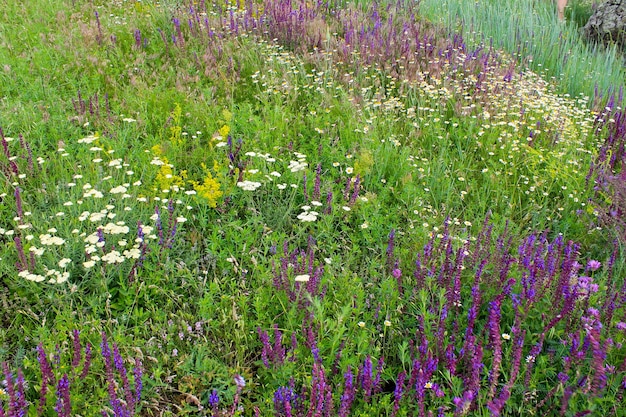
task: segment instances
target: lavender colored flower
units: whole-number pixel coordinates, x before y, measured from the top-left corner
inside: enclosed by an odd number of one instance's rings
[[[262,331],[260,327],[257,327],[257,331],[258,335],[263,347],[262,346],[261,358],[266,368],[270,367],[269,357],[273,354],[273,351],[269,341],[269,334],[264,331]]]
[[[387,260],[388,265],[394,265],[395,261],[394,259],[395,237],[395,231],[396,230],[392,229],[389,234],[388,239],[388,245],[386,250]]]
[[[327,194],[326,199],[326,206],[324,212],[324,214],[328,215],[332,213],[332,209],[333,193],[329,191]]]
[[[382,373],[384,365],[384,357],[381,357],[378,361],[376,369],[376,375],[374,379],[373,385],[373,389],[374,393],[376,393],[380,392],[381,388],[381,381]]]
[[[245,379],[240,375],[238,374],[234,376],[234,379],[235,383],[238,388],[242,388],[246,386],[246,384]]]
[[[80,341],[80,332],[76,329],[72,331],[73,339],[72,337],[73,347],[73,354],[71,366],[75,369],[79,366],[81,359],[81,355],[82,349]]]
[[[13,240],[14,240],[14,244],[18,253],[19,262],[16,262],[16,266],[19,272],[24,271],[28,269],[28,262],[22,243],[20,236],[15,236]]]
[[[88,341],[85,347],[85,354],[84,359],[83,368],[80,375],[80,378],[83,379],[86,377],[89,371],[91,363],[92,355],[92,346]]]
[[[351,406],[354,400],[356,389],[353,383],[353,375],[349,366],[348,369],[344,375],[344,391],[341,397],[341,403],[338,416],[341,417],[348,417]]]
[[[320,191],[321,183],[321,163],[319,163],[316,168],[316,174],[314,184],[314,189],[313,194],[312,196],[313,200],[319,200],[319,199],[321,195]]]
[[[209,404],[212,410],[214,410],[216,409],[218,405],[220,400],[219,398],[218,391],[215,389],[213,389],[210,395],[209,400]]]
[[[597,270],[601,267],[601,263],[599,261],[595,260],[590,260],[587,264],[587,269],[592,272]]]
[[[295,399],[295,395],[291,387],[279,387],[274,394],[274,408],[276,416],[287,417],[292,417],[292,411],[293,407],[292,403]]]
[[[42,376],[42,380],[40,392],[40,401],[38,410],[38,414],[43,413],[43,408],[45,404],[48,386],[56,384],[56,379],[53,373],[52,368],[49,362],[45,351],[41,342],[37,347],[38,359]]]
[[[142,379],[143,375],[143,371],[142,364],[139,358],[135,358],[135,365],[133,371],[135,382],[135,404],[138,404],[140,401],[143,388],[143,383]]]
[[[14,379],[12,372],[10,371],[7,363],[3,361],[2,366],[5,379],[4,382],[6,385],[6,392],[8,395],[8,404],[7,417],[21,417],[25,416],[28,410],[28,404],[25,398],[25,383],[23,374],[20,368],[17,372],[17,378]],[[0,403],[0,412],[4,414],[2,403]]]
[[[397,377],[394,392],[394,404],[392,413],[391,417],[396,417],[400,407],[400,402],[403,396],[404,390],[404,384],[406,377],[406,373],[402,370]]]
[[[59,417],[70,417],[71,413],[70,394],[69,390],[70,384],[67,374],[64,374],[60,380],[58,381],[56,393],[57,401],[55,406],[55,410]]]
[[[139,29],[135,29],[134,34],[135,42],[135,46],[138,50],[140,48],[142,43],[141,41],[142,39],[141,32]]]
[[[364,392],[364,397],[366,402],[369,402],[370,398],[372,394],[373,385],[372,376],[372,365],[371,356],[367,355],[362,365],[359,369],[358,380],[360,385]]]
[[[354,183],[354,189],[349,201],[349,205],[353,205],[355,204],[359,194],[361,180],[360,175],[357,175],[356,179]]]

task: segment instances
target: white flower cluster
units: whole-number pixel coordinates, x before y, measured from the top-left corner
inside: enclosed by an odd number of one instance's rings
[[[304,211],[298,215],[297,218],[302,222],[312,222],[316,221],[318,216],[319,216],[319,213],[315,211],[310,211],[311,207],[307,205],[300,207]]]
[[[288,167],[289,170],[294,173],[297,172],[304,170],[308,165],[308,163],[304,161],[295,161],[291,160]]]
[[[93,142],[98,139],[98,137],[93,135],[91,135],[84,138],[78,140],[77,143],[91,144]]]
[[[246,180],[244,181],[237,182],[237,186],[247,191],[254,191],[259,188],[262,184],[258,182],[255,182]]]
[[[60,246],[64,245],[66,241],[63,239],[57,236],[52,236],[52,235],[48,233],[49,234],[43,234],[39,236],[40,241],[42,245],[49,246],[54,246],[52,245]],[[53,233],[55,232],[50,232]]]
[[[49,283],[54,283],[59,284],[63,283],[67,281],[69,277],[69,272],[65,271],[61,272],[54,269],[49,269],[51,270],[47,270],[45,276],[43,275],[31,273],[27,270],[22,271],[17,275],[30,281],[38,282],[42,282],[47,279]]]

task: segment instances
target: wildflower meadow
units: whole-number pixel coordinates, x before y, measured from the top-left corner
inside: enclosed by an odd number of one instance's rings
[[[626,416],[626,113],[623,109],[624,57],[617,47],[592,45],[581,38],[573,9],[566,10],[567,21],[557,21],[553,3],[532,0],[500,1],[218,0],[2,1],[0,6],[0,416],[273,416],[277,417],[382,416]],[[591,5],[581,0],[568,7],[589,12]]]

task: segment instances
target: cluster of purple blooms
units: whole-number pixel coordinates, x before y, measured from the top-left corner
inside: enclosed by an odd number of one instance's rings
[[[455,250],[448,220],[440,237],[433,236],[416,255],[411,276],[407,278],[402,269],[411,269],[397,253],[397,235],[393,230],[389,235],[385,254],[387,275],[397,281],[398,293],[408,301],[425,296],[431,301],[427,314],[418,314],[414,340],[410,340],[411,368],[407,373],[402,369],[392,381],[383,379],[384,358],[379,358],[374,372],[372,357],[367,354],[355,374],[350,366],[341,373],[342,342],[331,367],[320,353],[320,326],[312,312],[305,313],[302,328],[291,333],[291,347],[287,348],[283,334],[278,324],[273,324],[273,341],[268,331],[257,329],[261,346],[261,361],[268,370],[276,371],[290,362],[312,363],[303,357],[303,351],[313,355],[310,383],[299,385],[292,378],[287,386],[282,386],[274,392],[275,416],[316,415],[349,415],[357,403],[366,404],[392,394],[394,417],[406,405],[417,411],[415,415],[470,415],[481,404],[494,416],[504,415],[513,397],[537,395],[536,408],[564,412],[569,410],[588,411],[578,403],[571,402],[574,397],[601,398],[617,386],[622,387],[611,393],[620,399],[626,386],[626,361],[618,354],[624,346],[614,338],[626,328],[624,284],[613,277],[613,268],[618,252],[616,248],[605,265],[594,259],[582,264],[578,245],[559,236],[550,240],[547,233],[532,233],[520,243],[514,257],[513,240],[507,228],[496,237],[487,218],[475,240],[468,239]],[[280,263],[299,272],[311,272],[316,263],[310,240],[307,250],[291,252],[286,244]],[[534,369],[540,358],[549,359],[556,367],[554,386],[545,392],[533,394],[533,382],[541,370]],[[291,297],[282,279],[290,274],[276,272],[275,287]],[[608,275],[607,285],[616,291],[599,292],[597,274]],[[402,282],[397,279],[403,275],[413,283],[401,292]],[[299,349],[297,341],[301,338],[306,349]],[[392,391],[383,388],[391,383],[396,387]],[[449,376],[449,381],[441,379],[442,372]],[[435,301],[440,294],[444,294],[441,303]],[[555,343],[564,347],[555,351]]]
[[[83,345],[80,339],[80,333],[77,329],[72,334],[72,358],[68,371],[58,375],[64,367],[61,363],[61,353],[58,347],[51,361],[42,344],[37,345],[37,357],[41,374],[41,387],[39,391],[39,401],[35,411],[37,416],[46,415],[51,407],[59,417],[69,417],[73,415],[71,395],[73,386],[81,386],[87,378],[92,367],[92,345],[88,342]],[[113,417],[129,417],[134,416],[139,407],[143,386],[143,368],[140,361],[136,358],[132,372],[134,383],[134,389],[131,385],[127,368],[116,344],[110,346],[106,334],[102,333],[101,352],[104,365],[109,402]],[[22,417],[34,410],[26,397],[27,385],[22,370],[18,369],[16,378],[11,371],[6,361],[2,366],[7,390],[8,400],[5,404],[0,396],[0,417]],[[51,396],[55,398],[54,406],[50,405]],[[102,416],[109,416],[109,412],[102,410]]]

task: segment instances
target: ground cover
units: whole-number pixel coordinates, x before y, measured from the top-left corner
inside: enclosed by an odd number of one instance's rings
[[[473,44],[426,19],[418,4],[343,4],[273,1],[230,4],[122,2],[63,4],[41,0],[25,4],[7,3],[0,21],[1,102],[0,271],[2,275],[0,353],[6,383],[0,393],[1,415],[334,415],[583,415],[590,412],[617,415],[626,384],[624,283],[621,245],[624,240],[624,123],[619,94],[589,97],[583,89],[560,95],[556,84],[491,44]]]

